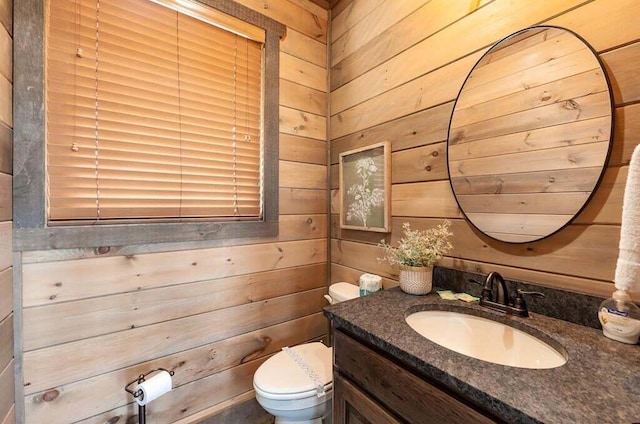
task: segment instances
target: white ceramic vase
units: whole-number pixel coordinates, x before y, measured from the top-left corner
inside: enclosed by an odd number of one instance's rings
[[[401,289],[407,293],[415,295],[424,295],[429,293],[432,289],[433,267],[413,267],[401,265],[399,267],[399,280]]]

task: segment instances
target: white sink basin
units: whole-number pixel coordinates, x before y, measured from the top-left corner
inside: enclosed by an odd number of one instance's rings
[[[561,366],[567,362],[566,356],[546,343],[525,332],[501,323],[477,316],[451,311],[428,310],[412,313],[405,318],[407,322],[413,329],[426,338],[437,344],[454,351],[474,358],[498,364],[521,368],[540,369],[547,369]]]

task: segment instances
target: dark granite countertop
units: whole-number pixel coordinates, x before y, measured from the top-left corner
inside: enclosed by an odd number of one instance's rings
[[[535,314],[528,318],[511,317],[482,307],[475,302],[469,304],[458,300],[446,301],[433,294],[426,296],[414,296],[403,293],[399,287],[326,307],[325,312],[337,328],[342,328],[375,346],[400,362],[457,394],[476,403],[489,412],[509,422],[526,423],[630,423],[640,423],[640,346],[623,344],[604,337],[602,331]],[[479,360],[460,354],[440,346],[419,335],[405,321],[405,314],[426,309],[461,310],[503,322],[532,334],[554,346],[563,348],[568,357],[567,363],[559,368],[537,370],[508,367]]]

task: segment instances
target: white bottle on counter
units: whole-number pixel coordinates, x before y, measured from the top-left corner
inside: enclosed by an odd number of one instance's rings
[[[636,344],[640,336],[640,308],[634,304],[627,292],[622,290],[618,290],[613,293],[612,298],[606,300],[599,306],[598,316],[603,328],[603,332],[605,336],[614,340],[630,344]]]

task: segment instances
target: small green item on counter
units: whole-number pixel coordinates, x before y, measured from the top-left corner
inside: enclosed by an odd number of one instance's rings
[[[455,294],[450,290],[440,290],[442,291],[437,291],[437,293],[442,299],[449,300],[457,300],[456,294]]]
[[[457,293],[459,294],[455,294],[455,298],[463,301],[468,302],[478,301],[480,299],[478,298],[466,293]]]

